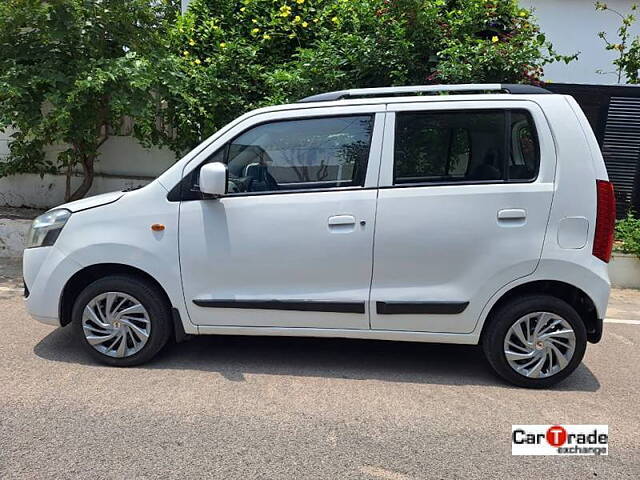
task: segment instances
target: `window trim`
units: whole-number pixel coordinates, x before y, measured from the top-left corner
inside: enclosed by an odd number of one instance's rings
[[[228,193],[223,196],[218,198],[249,197],[258,196],[278,195],[295,194],[299,194],[309,192],[317,193],[330,192],[358,191],[365,190],[373,190],[379,187],[351,186],[347,187],[328,187],[308,189],[301,189],[281,190],[269,191],[247,192],[240,192]]]
[[[542,160],[542,148],[540,144],[539,129],[532,114],[529,110],[526,109],[510,108],[510,116],[515,111],[518,113],[523,113],[527,118],[528,122],[533,128],[531,132],[535,142],[537,163],[536,168],[536,176],[531,180],[510,179],[507,175],[507,183],[532,183],[536,181],[540,175],[540,172]],[[510,137],[509,153],[513,152],[513,134]]]
[[[393,121],[386,127],[391,126],[392,130],[389,134],[393,142],[389,150],[391,167],[391,185],[379,186],[384,189],[397,188],[409,188],[437,186],[509,184],[528,184],[535,183],[540,176],[542,160],[542,150],[539,139],[539,128],[530,109],[522,107],[506,107],[492,106],[490,107],[470,108],[418,109],[396,110],[389,112],[394,114]],[[503,178],[492,180],[446,180],[430,182],[396,183],[395,168],[395,147],[398,116],[404,114],[416,114],[469,113],[489,112],[487,111],[502,112],[504,116],[505,131],[510,133],[504,137],[509,154],[504,162],[503,167],[507,172],[503,172]],[[514,179],[509,179],[508,174],[508,159],[512,150],[511,136],[511,126],[508,122],[513,112],[522,113],[526,116],[532,128],[532,132],[535,139],[537,159],[536,171],[535,176],[528,180]]]
[[[355,117],[371,117],[372,126],[368,152],[361,177],[361,184],[342,187],[324,187],[304,189],[280,190],[256,192],[240,192],[228,193],[219,198],[229,198],[267,195],[341,191],[368,190],[378,187],[366,187],[367,175],[371,164],[376,164],[379,169],[379,158],[372,162],[372,154],[380,154],[374,149],[376,138],[376,126],[381,123],[379,135],[381,140],[384,133],[383,129],[384,123],[384,112],[376,110],[358,112],[334,113],[323,115],[308,115],[283,118],[276,118],[261,120],[246,126],[205,158],[176,184],[167,195],[168,201],[190,201],[211,199],[206,194],[192,189],[193,183],[192,176],[197,172],[214,156],[224,148],[224,164],[228,165],[228,156],[231,143],[246,132],[266,124],[307,120],[316,120],[330,118]],[[381,121],[377,118],[379,114],[383,114]]]

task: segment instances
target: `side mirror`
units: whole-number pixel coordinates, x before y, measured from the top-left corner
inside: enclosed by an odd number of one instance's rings
[[[218,162],[214,162],[203,165],[200,170],[199,185],[200,191],[205,194],[217,197],[224,196],[227,192],[228,169],[225,164]]]

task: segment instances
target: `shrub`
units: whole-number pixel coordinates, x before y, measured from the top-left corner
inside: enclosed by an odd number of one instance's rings
[[[616,242],[620,242],[615,247],[625,253],[633,254],[640,257],[640,219],[637,218],[630,212],[627,217],[616,224],[615,236]]]

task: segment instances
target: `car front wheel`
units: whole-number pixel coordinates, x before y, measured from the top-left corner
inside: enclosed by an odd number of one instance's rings
[[[97,280],[86,287],[77,297],[72,313],[74,327],[81,343],[94,358],[104,363],[115,366],[132,366],[146,362],[158,353],[168,341],[172,326],[170,308],[162,293],[151,283],[134,276],[124,275],[114,275]]]

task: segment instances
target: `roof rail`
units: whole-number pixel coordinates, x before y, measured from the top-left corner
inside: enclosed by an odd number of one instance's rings
[[[298,103],[302,103],[332,101],[358,97],[387,96],[391,96],[403,94],[429,93],[433,94],[441,92],[503,92],[513,94],[550,94],[551,92],[543,88],[535,86],[522,84],[454,84],[452,85],[433,85],[390,87],[355,89],[345,90],[323,93],[307,97],[298,101]]]

